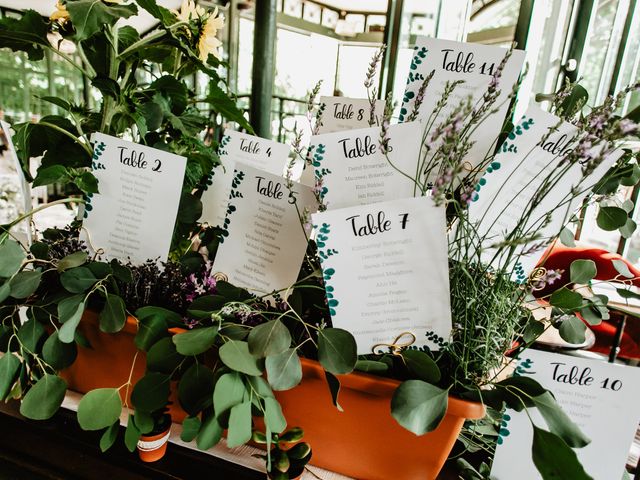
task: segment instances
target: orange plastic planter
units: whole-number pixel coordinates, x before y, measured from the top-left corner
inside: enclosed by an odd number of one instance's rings
[[[446,415],[437,429],[423,436],[417,436],[401,427],[390,414],[390,400],[399,381],[358,373],[338,376],[341,383],[339,402],[345,411],[339,412],[333,405],[322,367],[315,361],[302,359],[303,379],[300,385],[288,391],[277,392],[276,397],[281,404],[289,427],[300,426],[304,431],[304,440],[311,444],[313,452],[310,464],[359,479],[374,480],[427,480],[436,479],[450,452],[465,420],[482,418],[485,414],[485,407],[481,404],[450,397]]]
[[[86,310],[78,328],[90,343],[91,348],[78,347],[78,356],[74,363],[68,368],[62,371],[61,375],[67,382],[69,389],[81,393],[85,393],[98,388],[118,388],[127,383],[130,373],[133,386],[144,375],[146,367],[146,353],[138,350],[134,341],[138,328],[136,318],[129,316],[123,329],[119,332],[113,334],[100,332],[97,313]],[[187,414],[179,406],[175,389],[172,384],[170,413],[174,422],[182,423]],[[123,388],[119,391],[124,402],[127,389]],[[131,407],[130,396],[133,388],[129,388],[127,403]]]
[[[170,429],[167,430],[159,434],[150,436],[143,435],[138,442],[137,447],[140,459],[144,462],[154,462],[160,460],[165,455],[167,448],[167,444],[169,437]]]

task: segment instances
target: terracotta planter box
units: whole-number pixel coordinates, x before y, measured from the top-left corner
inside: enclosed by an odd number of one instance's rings
[[[69,389],[80,393],[84,393],[97,388],[118,388],[128,381],[134,357],[135,361],[131,378],[133,386],[144,375],[146,364],[146,353],[138,350],[133,340],[138,330],[136,318],[129,317],[123,329],[119,333],[111,334],[100,331],[97,313],[86,310],[78,328],[90,343],[91,348],[78,347],[78,355],[74,364],[61,372],[61,376],[66,380]],[[187,414],[180,408],[177,398],[177,392],[172,384],[170,413],[174,422],[182,423]],[[126,387],[119,391],[124,402],[125,400]],[[127,403],[131,407],[130,396],[133,388],[129,388]]]
[[[446,415],[437,429],[423,436],[417,436],[401,427],[390,414],[390,402],[394,390],[399,385],[398,381],[360,373],[338,376],[341,383],[339,402],[344,411],[340,413],[333,405],[322,367],[318,362],[302,359],[303,379],[300,385],[289,391],[277,392],[276,396],[282,406],[289,427],[300,426],[304,431],[304,440],[311,444],[313,452],[310,464],[359,479],[376,480],[427,480],[436,479],[450,452],[465,420],[482,418],[485,414],[485,407],[481,404],[450,397]]]

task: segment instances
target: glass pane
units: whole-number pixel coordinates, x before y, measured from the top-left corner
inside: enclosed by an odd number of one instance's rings
[[[616,87],[616,91],[620,91],[627,86],[636,82],[640,79],[640,49],[637,48],[640,43],[640,3],[636,3],[635,10],[633,14],[628,37],[625,46],[620,73],[618,79],[618,83]],[[620,113],[624,115],[640,105],[640,93],[636,91],[627,97]]]
[[[339,58],[336,90],[339,90],[338,95],[343,95],[349,97],[364,98],[366,95],[366,90],[364,86],[364,82],[367,69],[373,55],[379,48],[379,46],[375,47],[350,45],[341,45],[339,52]],[[373,84],[377,87],[379,80],[379,69]]]
[[[322,8],[318,5],[307,1],[304,5],[304,12],[303,19],[310,22],[318,24],[320,23],[320,20]]]

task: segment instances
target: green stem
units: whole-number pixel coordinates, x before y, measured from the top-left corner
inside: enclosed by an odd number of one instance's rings
[[[36,124],[39,125],[45,126],[53,129],[61,133],[70,138],[80,145],[89,155],[91,157],[93,156],[93,152],[91,148],[78,137],[58,126],[50,123],[41,121]]]
[[[5,227],[4,228],[6,231],[2,234],[1,240],[5,239],[9,231],[9,230],[24,220],[45,209],[56,205],[70,203],[84,203],[84,200],[77,198],[66,198],[64,199],[60,199],[40,206],[30,211],[23,214],[14,220]]]

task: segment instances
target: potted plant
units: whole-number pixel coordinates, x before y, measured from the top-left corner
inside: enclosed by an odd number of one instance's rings
[[[47,49],[59,53],[46,36],[52,29],[77,45],[82,62],[76,65],[104,95],[99,113],[57,98],[51,100],[67,114],[17,126],[17,143],[22,161],[43,153],[46,160],[33,181],[36,186],[65,180],[78,188],[78,193],[92,195],[99,188],[89,169],[92,151],[87,135],[99,131],[166,148],[190,158],[169,262],[161,269],[153,262],[136,266],[89,256],[77,236],[79,227],[43,232],[42,237],[27,249],[11,238],[11,229],[22,217],[4,227],[0,242],[0,352],[0,399],[20,398],[22,414],[33,419],[49,419],[60,406],[68,385],[60,372],[79,362],[81,349],[99,343],[80,328],[86,310],[97,312],[97,327],[107,335],[132,327],[125,347],[131,360],[119,382],[92,386],[77,407],[81,428],[103,432],[101,444],[106,450],[115,440],[123,406],[133,406],[124,439],[132,451],[143,433],[154,429],[153,413],[163,411],[174,395],[185,414],[182,438],[206,450],[225,438],[230,448],[252,441],[266,445],[267,471],[272,478],[294,478],[309,460],[310,449],[303,443],[286,449],[285,443],[299,441],[299,432],[286,426],[300,426],[313,447],[313,463],[362,478],[435,478],[458,437],[464,447],[494,449],[504,405],[515,409],[540,408],[556,447],[534,440],[533,453],[563,460],[540,469],[544,478],[586,478],[572,450],[589,442],[559,407],[550,393],[528,377],[504,375],[509,359],[529,347],[545,328],[558,328],[565,339],[575,340],[585,329],[572,313],[589,310],[597,320],[607,314],[601,298],[577,299],[567,288],[546,298],[555,310],[550,324],[538,323],[524,305],[541,286],[554,282],[556,271],[529,278],[520,272],[517,261],[523,244],[540,251],[557,238],[569,243],[566,229],[544,237],[521,229],[535,209],[530,204],[504,242],[492,246],[501,262],[488,264],[479,254],[486,238],[479,238],[467,208],[482,187],[485,173],[499,168],[491,151],[476,170],[465,169],[461,159],[471,131],[495,105],[500,67],[478,110],[464,101],[442,125],[427,126],[423,138],[429,140],[430,162],[413,177],[418,195],[428,194],[444,206],[453,232],[449,243],[451,298],[454,327],[449,339],[424,331],[440,350],[416,349],[402,338],[373,355],[357,356],[355,339],[347,330],[331,327],[332,290],[326,287],[316,242],[311,241],[297,282],[291,288],[260,297],[211,275],[211,261],[215,256],[221,231],[198,223],[201,207],[198,195],[206,188],[216,150],[198,139],[208,121],[195,106],[196,98],[181,79],[197,69],[211,75],[209,102],[212,110],[250,130],[231,98],[218,87],[217,60],[206,47],[216,16],[187,3],[180,13],[173,13],[148,0],[135,2],[161,22],[160,29],[141,39],[129,27],[117,27],[116,19],[134,14],[136,5],[99,2],[98,21],[88,20],[85,0],[66,0],[50,23],[29,11],[20,20],[4,19],[0,25],[0,45],[27,52],[35,60]],[[583,116],[585,93],[579,86],[567,85],[555,96],[554,111],[588,132],[569,161],[585,163],[585,174],[602,159],[591,156],[589,147],[600,145],[605,153],[638,130],[635,122],[614,115],[622,94]],[[587,198],[607,209],[600,222],[603,228],[630,231],[629,210],[611,203],[617,186],[638,184],[640,171],[633,153],[626,152]],[[152,62],[161,62],[162,77],[140,84],[135,71]],[[570,269],[575,281],[594,277],[592,265],[583,262]],[[314,162],[314,149],[302,147],[299,133],[293,145],[297,156],[308,163]],[[389,98],[381,129],[380,148],[385,148],[392,107]],[[370,89],[380,57],[377,53],[365,81],[373,105],[376,97]],[[316,119],[323,106],[315,106],[316,87],[309,100],[309,120]],[[518,130],[511,125],[495,143],[500,146]],[[534,192],[530,200],[541,201],[548,185]],[[428,89],[428,77],[417,92],[420,99]],[[561,168],[550,181],[562,182]],[[19,310],[26,309],[26,323],[21,320]],[[315,191],[323,193],[321,176]],[[60,202],[82,202],[78,196]],[[426,179],[437,173],[433,185]],[[144,355],[146,366],[136,362]],[[565,468],[579,476],[567,476]]]
[[[142,429],[138,423],[136,424],[140,430],[140,437],[136,445],[140,459],[145,462],[153,462],[159,460],[165,455],[172,422],[171,416],[166,408],[150,412],[150,419],[146,428]],[[143,431],[152,426],[149,431]]]

